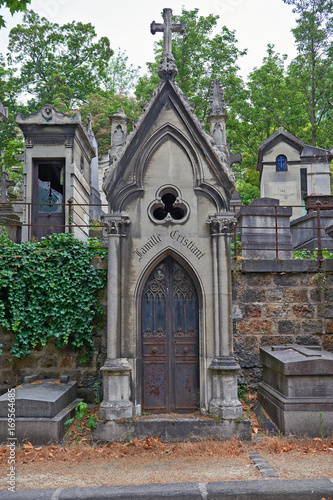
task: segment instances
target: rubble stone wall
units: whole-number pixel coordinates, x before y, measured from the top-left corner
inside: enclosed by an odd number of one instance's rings
[[[233,272],[233,312],[234,334],[234,351],[242,370],[241,375],[241,382],[254,386],[262,379],[262,370],[259,358],[259,350],[260,346],[295,343],[305,345],[317,345],[328,351],[333,351],[333,263],[325,260],[321,267],[316,261],[301,260],[277,261],[248,260],[237,262]]]

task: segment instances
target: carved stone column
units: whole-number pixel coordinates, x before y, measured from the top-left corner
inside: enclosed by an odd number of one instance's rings
[[[130,377],[132,369],[127,359],[120,357],[120,303],[119,299],[120,293],[120,266],[121,238],[126,237],[127,231],[130,221],[128,217],[120,214],[112,214],[102,217],[103,224],[108,240],[108,273],[107,296],[107,358],[105,364],[101,369],[103,376],[103,401],[100,407],[100,418],[108,420],[113,420],[131,417],[133,413],[133,404],[130,400]]]
[[[207,221],[210,226],[213,243],[213,253],[214,263],[213,267],[214,279],[214,313],[215,321],[214,344],[214,357],[209,368],[212,382],[212,399],[209,404],[209,412],[211,416],[227,419],[239,419],[242,414],[242,407],[237,395],[237,378],[240,368],[235,359],[233,353],[232,303],[231,267],[230,244],[230,236],[233,224],[237,222],[232,213],[212,214]]]

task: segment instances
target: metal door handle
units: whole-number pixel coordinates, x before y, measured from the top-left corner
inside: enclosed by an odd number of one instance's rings
[[[157,351],[158,350],[157,347],[153,347],[152,349],[152,353],[155,354]]]
[[[184,347],[183,349],[184,353],[186,353],[190,350],[189,349],[188,347]]]

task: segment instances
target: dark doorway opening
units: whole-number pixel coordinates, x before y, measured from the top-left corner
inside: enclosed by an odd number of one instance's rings
[[[33,187],[32,200],[32,229],[31,234],[39,240],[44,236],[55,233],[65,232],[65,223],[64,196],[65,188],[64,184],[65,174],[65,164],[64,159],[54,160],[36,161],[34,165]]]

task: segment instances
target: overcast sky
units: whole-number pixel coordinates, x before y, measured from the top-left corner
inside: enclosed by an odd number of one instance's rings
[[[277,52],[289,55],[289,61],[296,55],[291,28],[295,26],[295,17],[289,5],[284,4],[282,0],[142,0],[32,0],[31,8],[52,22],[63,24],[74,20],[86,23],[90,22],[96,29],[98,36],[107,36],[111,42],[111,47],[115,50],[119,47],[127,52],[130,62],[135,66],[140,66],[145,70],[145,62],[153,60],[153,42],[163,36],[159,33],[153,36],[150,32],[150,24],[154,19],[157,23],[162,21],[161,14],[164,7],[169,7],[173,9],[174,14],[180,14],[183,7],[188,10],[198,8],[201,15],[215,14],[220,16],[219,25],[225,24],[229,29],[235,29],[239,49],[248,48],[248,55],[242,58],[239,63],[243,77],[246,77],[255,66],[260,66],[268,43],[273,43]],[[10,29],[22,21],[22,14],[16,14],[12,17],[7,9],[1,8],[0,14],[4,15],[7,22],[7,29],[0,29],[0,52],[5,53]]]

